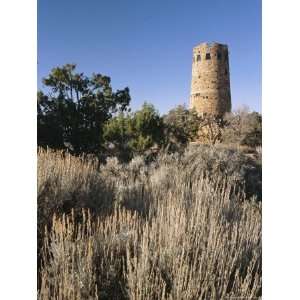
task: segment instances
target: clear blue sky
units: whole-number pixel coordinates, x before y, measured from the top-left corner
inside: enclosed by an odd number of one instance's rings
[[[136,110],[145,101],[153,103],[160,113],[164,113],[179,104],[188,104],[191,80],[192,48],[199,43],[205,41],[213,41],[229,44],[232,103],[234,108],[244,104],[257,111],[261,111],[261,0],[106,0],[38,0],[38,87],[42,89],[41,78],[46,76],[53,67],[68,63],[76,63],[78,70],[89,75],[94,72],[111,76],[113,89],[122,89],[128,85],[132,99],[131,106]]]

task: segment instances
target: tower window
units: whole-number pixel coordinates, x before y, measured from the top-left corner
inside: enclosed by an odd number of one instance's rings
[[[218,50],[217,55],[217,59],[220,60],[221,60],[222,56],[220,52]]]
[[[225,75],[228,75],[228,72],[226,67],[225,70]]]
[[[197,55],[197,61],[201,61],[201,55]]]
[[[206,60],[210,60],[211,58],[211,57],[210,53],[206,53]]]

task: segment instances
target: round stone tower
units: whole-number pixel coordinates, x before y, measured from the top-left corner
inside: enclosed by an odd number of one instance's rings
[[[230,83],[229,68],[228,49],[227,45],[216,43],[201,43],[201,44],[193,48],[192,80],[191,87],[190,108],[195,108],[199,115],[212,115],[220,117],[226,113],[231,111],[231,102]]]

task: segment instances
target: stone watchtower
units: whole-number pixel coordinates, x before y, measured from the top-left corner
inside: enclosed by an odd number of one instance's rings
[[[227,45],[216,43],[201,43],[201,44],[193,48],[192,80],[191,87],[190,108],[195,108],[199,115],[211,115],[221,117],[227,112],[231,112],[231,102],[230,83],[229,68],[228,49]]]

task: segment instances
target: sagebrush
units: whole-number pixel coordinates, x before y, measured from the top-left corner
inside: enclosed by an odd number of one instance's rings
[[[183,156],[162,154],[154,162],[146,164],[143,157],[136,157],[128,164],[122,164],[112,157],[105,165],[100,165],[95,161],[82,158],[76,158],[66,153],[47,150],[38,150],[38,237],[39,241],[38,256],[39,263],[38,278],[38,299],[45,299],[196,299],[255,299],[261,296],[261,203],[255,193],[244,191],[247,184],[247,164],[253,167],[244,155],[231,150],[212,147],[199,147],[195,149],[189,149]]]

